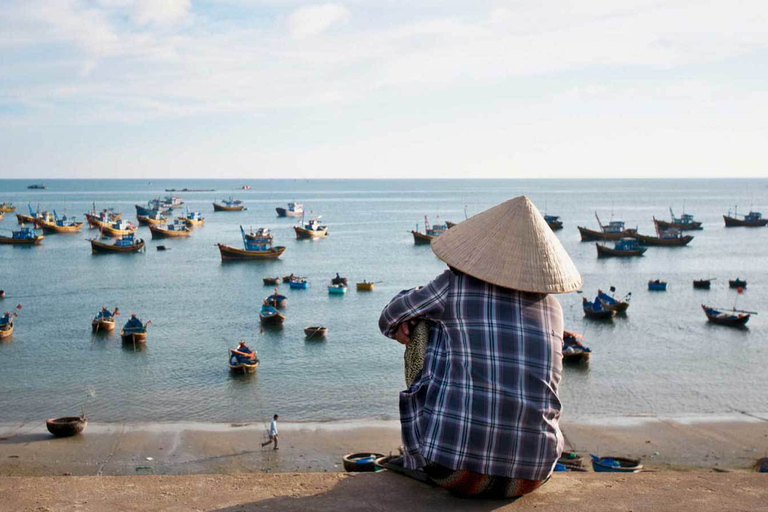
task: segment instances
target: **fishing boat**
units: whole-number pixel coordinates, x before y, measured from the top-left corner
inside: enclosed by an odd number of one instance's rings
[[[36,227],[42,229],[44,233],[67,234],[80,232],[85,222],[77,222],[74,217],[67,217],[66,215],[60,218],[54,209],[54,217],[52,221],[41,219],[36,219],[34,222]]]
[[[425,218],[425,233],[418,232],[418,224],[416,230],[412,230],[411,232],[413,236],[415,245],[429,245],[433,239],[439,236],[450,228],[446,224],[430,225],[427,215]]]
[[[710,289],[711,285],[711,279],[702,279],[700,280],[693,280],[693,288],[698,289]]]
[[[611,319],[616,314],[616,310],[607,309],[603,308],[599,300],[591,303],[586,297],[583,297],[582,302],[583,309],[585,317],[598,320],[602,320]]]
[[[287,208],[279,207],[276,208],[277,216],[280,217],[298,217],[302,216],[304,212],[304,208],[302,204],[293,202],[295,203],[288,203]]]
[[[654,222],[658,230],[676,229],[681,231],[698,230],[703,230],[702,222],[695,221],[693,215],[683,212],[682,217],[676,218],[672,209],[670,206],[670,213],[671,221],[665,221],[654,218]]]
[[[46,211],[42,212],[39,209],[39,206],[37,211],[33,211],[31,204],[28,204],[29,215],[22,214],[20,213],[16,213],[17,220],[19,224],[31,223],[34,224],[38,220],[44,220],[52,222],[55,220],[52,213]]]
[[[230,354],[229,363],[229,368],[232,373],[249,374],[255,373],[260,361],[257,356],[255,359],[249,360],[238,358],[238,354],[235,353],[235,349],[229,349]]]
[[[100,231],[102,236],[106,236],[118,238],[127,235],[133,234],[137,231],[138,227],[129,221],[119,219],[111,222],[102,224]]]
[[[12,318],[9,322],[4,323],[0,323],[0,339],[4,339],[12,336],[14,329],[14,323]]]
[[[327,226],[320,225],[318,216],[318,219],[311,219],[300,226],[294,226],[294,230],[296,234],[297,239],[315,239],[327,236],[328,232]]]
[[[729,209],[728,214],[723,216],[726,227],[762,227],[768,225],[768,219],[762,217],[762,213],[758,212],[750,211],[746,216],[739,216],[735,211],[732,215]]]
[[[756,314],[755,312],[751,312],[734,309],[723,309],[710,307],[702,304],[701,306],[704,311],[706,316],[710,322],[721,325],[736,327],[744,327],[749,320],[752,314]]]
[[[113,208],[105,208],[101,210],[97,210],[94,202],[90,211],[85,213],[84,216],[89,225],[90,228],[95,229],[99,229],[104,224],[113,222],[122,219],[122,212],[115,212]]]
[[[134,233],[129,233],[118,238],[113,244],[109,244],[102,242],[97,239],[91,239],[92,254],[113,253],[138,253],[145,249],[145,243],[143,239],[135,239]]]
[[[148,215],[141,215],[137,214],[137,220],[140,225],[148,226],[153,225],[157,226],[162,225],[167,223],[168,218],[163,216],[158,210],[154,210]]]
[[[592,460],[593,470],[596,472],[608,472],[631,473],[635,473],[641,471],[643,467],[638,459],[632,459],[621,457],[598,457],[594,455],[590,455]]]
[[[648,290],[651,291],[666,291],[667,287],[667,282],[661,281],[657,279],[655,280],[649,280],[648,283]]]
[[[611,220],[608,225],[603,225],[595,211],[595,216],[601,231],[592,230],[584,227],[578,226],[581,237],[581,241],[596,241],[619,240],[627,237],[631,237],[636,233],[636,229],[629,229],[625,228],[625,223],[622,221]]]
[[[656,237],[643,235],[636,233],[632,236],[639,241],[640,246],[684,246],[691,242],[694,237],[690,235],[683,235],[681,231],[677,229],[669,229],[667,230],[659,230]]]
[[[137,216],[152,217],[156,216],[157,214],[164,213],[159,207],[159,203],[153,203],[153,201],[147,202],[147,206],[137,204],[135,205]]]
[[[563,362],[577,363],[588,362],[591,355],[591,349],[584,346],[581,342],[582,336],[570,331],[563,331],[563,345],[562,350],[563,358]]]
[[[307,339],[320,339],[325,337],[328,332],[328,328],[321,326],[312,326],[304,328],[304,332]]]
[[[341,295],[346,294],[347,288],[345,285],[339,284],[331,284],[329,285],[328,286],[328,293],[332,295]]]
[[[287,307],[287,297],[276,292],[275,293],[266,297],[264,302],[268,305],[277,308],[283,308]]]
[[[218,243],[217,245],[220,251],[222,261],[249,260],[256,260],[275,259],[280,257],[286,249],[284,246],[273,246],[273,242],[272,238],[255,239],[246,239],[245,232],[242,226],[240,226],[241,234],[244,248],[240,249],[230,246]]]
[[[37,235],[33,229],[27,227],[23,227],[18,230],[11,231],[12,236],[8,237],[9,236],[0,235],[0,244],[17,245],[35,245],[40,244],[45,237],[42,235]]]
[[[43,190],[47,189],[47,186],[44,184],[35,184],[27,186],[27,189],[38,190]]]
[[[184,216],[178,219],[185,222],[187,226],[191,228],[203,226],[205,222],[205,218],[203,216],[201,212],[195,211],[191,211],[187,208]]]
[[[633,238],[622,238],[615,243],[614,248],[610,248],[603,244],[596,243],[597,253],[599,258],[608,257],[627,257],[642,256],[647,250],[647,248],[639,247],[638,241]]]
[[[356,290],[359,292],[363,291],[366,292],[370,292],[374,291],[374,284],[376,283],[365,281],[361,282],[357,282],[356,285]]]
[[[120,331],[121,339],[123,343],[143,344],[146,343],[147,331],[149,325],[151,325],[151,320],[143,324],[135,315],[131,315],[131,318]]]
[[[292,289],[308,289],[309,285],[308,281],[304,278],[300,278],[296,277],[289,281],[289,287]]]
[[[279,284],[280,282],[280,277],[266,277],[262,279],[265,286],[275,286]]]
[[[247,240],[271,240],[274,238],[269,229],[270,228],[261,227],[254,231],[252,227],[250,231],[244,233],[243,237]]]
[[[735,289],[742,288],[742,289],[747,287],[747,282],[746,280],[742,280],[738,278],[734,280],[729,280],[729,287]]]
[[[3,202],[0,206],[0,212],[3,213],[11,213],[15,211],[16,207],[11,203],[7,202]]]
[[[601,306],[605,309],[612,310],[618,314],[626,312],[630,304],[631,296],[631,291],[622,299],[618,299],[611,295],[604,293],[602,290],[598,289],[598,294],[596,300],[600,302]],[[615,293],[615,287],[611,286],[610,289],[611,293]]]
[[[549,227],[554,231],[559,230],[563,228],[563,222],[559,216],[549,215],[544,215],[544,218]]]
[[[213,202],[214,211],[241,211],[245,209],[245,205],[242,201],[233,199],[231,196],[229,199],[225,199],[219,202]]]
[[[148,226],[152,234],[152,238],[155,239],[189,237],[191,234],[191,230],[183,223],[176,221],[176,222],[162,226],[150,225]]]
[[[261,308],[259,313],[259,317],[262,324],[275,325],[281,324],[285,321],[286,316],[282,314],[275,308],[271,306],[264,304]]]
[[[92,319],[92,330],[94,333],[111,331],[115,330],[116,316],[120,314],[117,308],[112,313],[104,308]]]
[[[162,205],[170,209],[176,208],[184,205],[183,199],[178,196],[170,195],[164,197],[161,201]]]

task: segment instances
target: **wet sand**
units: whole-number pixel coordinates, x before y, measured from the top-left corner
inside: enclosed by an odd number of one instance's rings
[[[259,446],[267,437],[265,424],[201,424],[183,423],[151,424],[89,424],[84,434],[73,438],[55,439],[47,432],[42,422],[0,426],[0,476],[112,475],[181,475],[204,474],[342,472],[341,458],[345,453],[367,451],[388,454],[397,451],[400,442],[399,424],[395,422],[280,423],[280,450]],[[694,418],[633,417],[597,420],[587,423],[564,422],[562,426],[567,442],[567,449],[585,456],[592,454],[638,457],[647,468],[685,470],[703,469],[746,470],[759,458],[768,456],[768,414]]]

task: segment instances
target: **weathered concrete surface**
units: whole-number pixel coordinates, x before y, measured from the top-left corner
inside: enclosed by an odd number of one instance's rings
[[[513,503],[505,501],[473,501],[456,499],[445,492],[388,472],[351,475],[335,473],[165,476],[119,477],[0,477],[0,510],[48,512],[53,511],[144,511],[184,512],[191,511],[240,512],[262,510],[301,512],[310,510],[335,512],[348,510],[395,511],[417,510],[442,512],[461,511],[547,511],[554,512],[607,511],[635,512],[654,511],[694,512],[721,511],[768,511],[768,475],[753,473],[669,472],[626,475],[588,473],[558,474],[539,490]]]

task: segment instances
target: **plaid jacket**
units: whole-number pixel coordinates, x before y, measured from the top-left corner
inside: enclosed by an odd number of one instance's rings
[[[422,288],[400,292],[382,312],[379,323],[382,333],[393,339],[399,323],[423,317],[434,321],[422,372],[409,389],[400,393],[400,415],[406,467],[414,469],[433,462],[455,470],[469,470],[482,474],[534,480],[545,480],[551,473],[563,447],[563,438],[559,426],[561,406],[557,391],[562,371],[562,348],[563,314],[559,302],[551,295],[525,293],[496,286],[458,272],[447,271]]]

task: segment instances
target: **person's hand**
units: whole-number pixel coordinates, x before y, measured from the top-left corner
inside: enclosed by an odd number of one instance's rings
[[[410,343],[410,329],[409,322],[402,322],[398,327],[396,333],[396,340],[400,343],[406,345]]]

